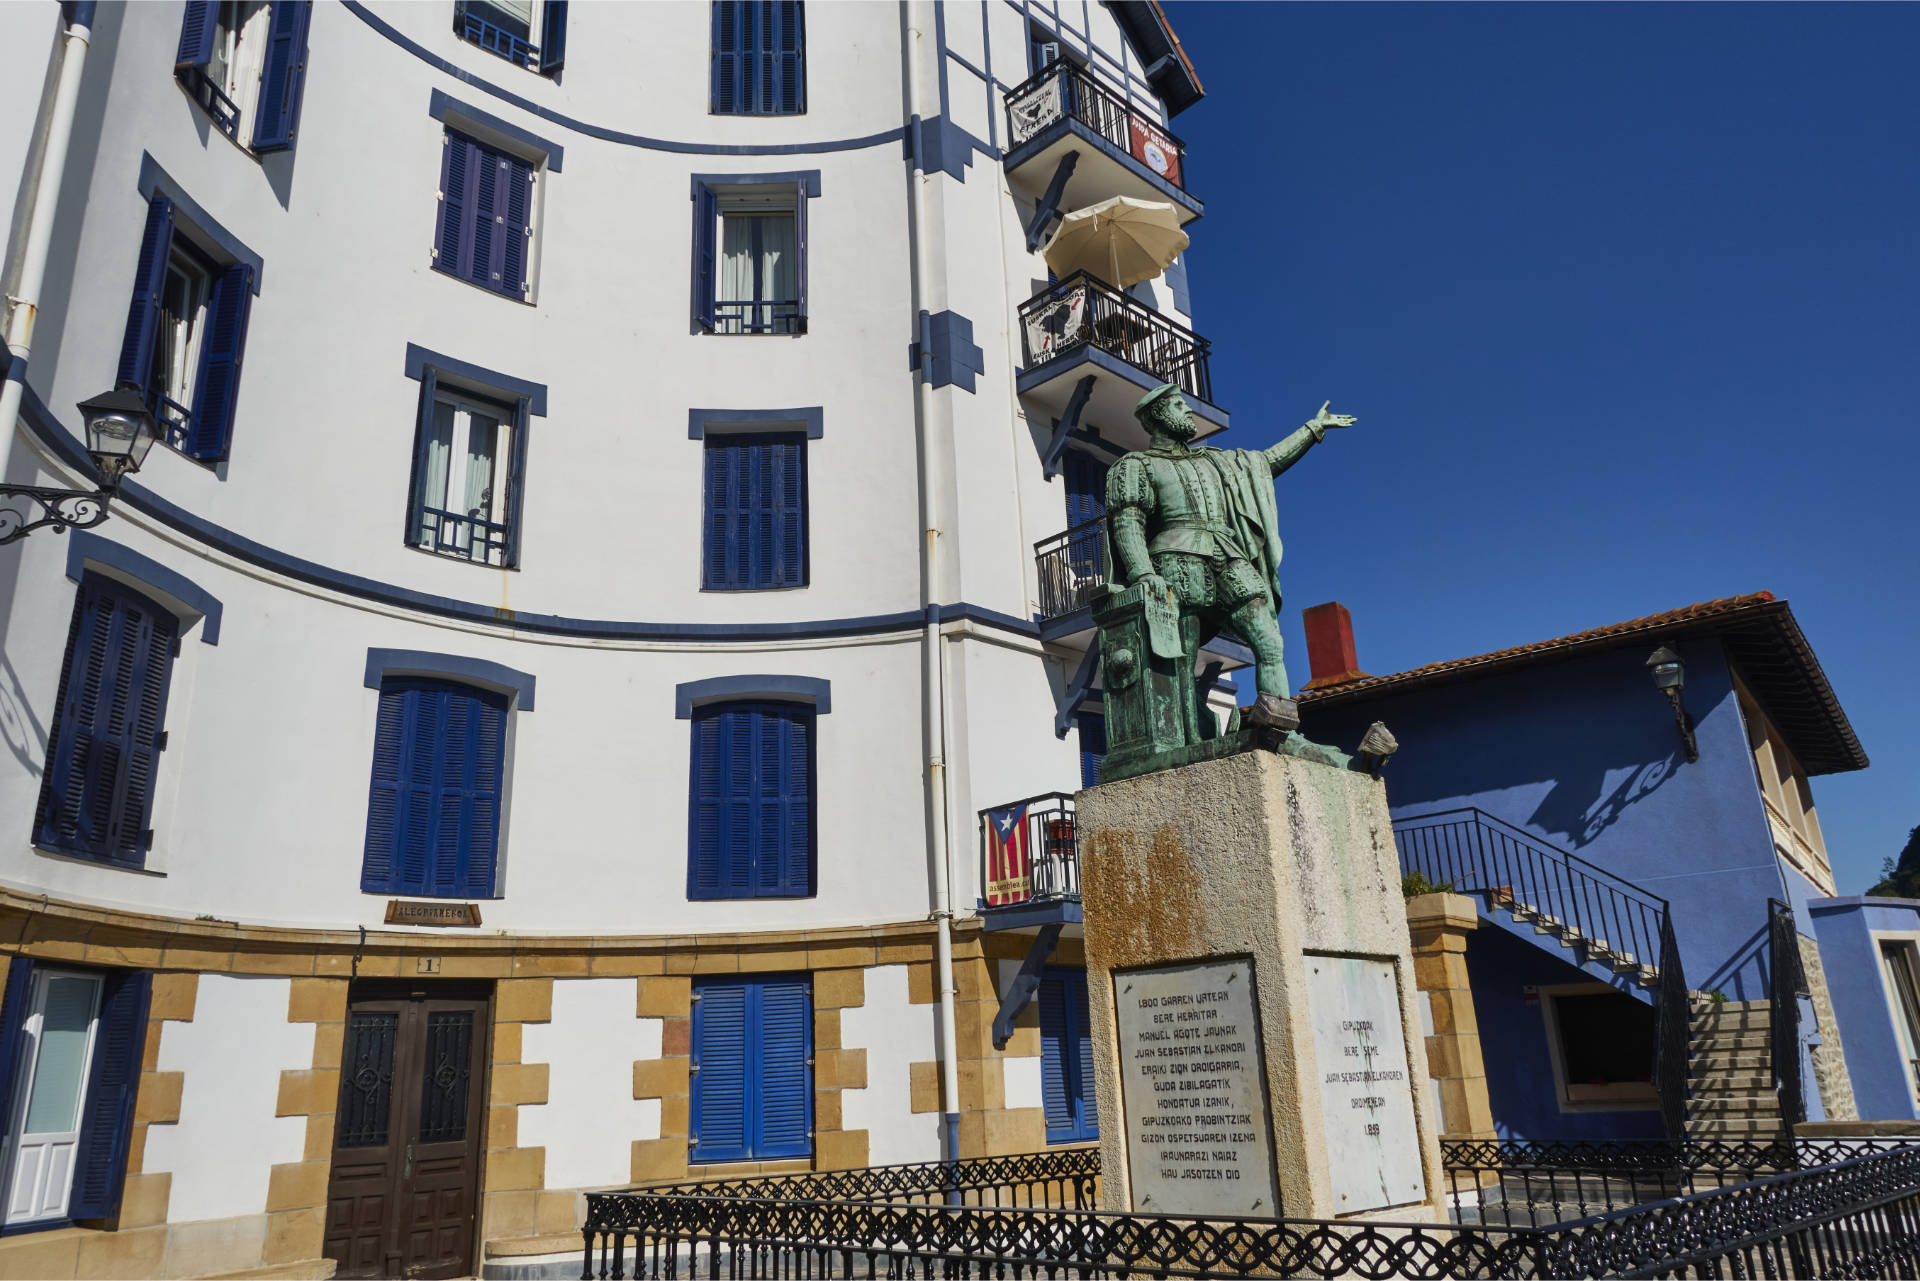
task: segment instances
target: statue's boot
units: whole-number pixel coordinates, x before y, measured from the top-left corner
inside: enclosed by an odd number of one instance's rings
[[[1284,733],[1297,730],[1300,723],[1298,705],[1294,700],[1267,693],[1260,693],[1253,706],[1245,711],[1242,721],[1251,726],[1276,729]]]

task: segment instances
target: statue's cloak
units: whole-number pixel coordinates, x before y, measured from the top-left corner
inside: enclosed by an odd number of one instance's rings
[[[1271,585],[1274,609],[1279,609],[1281,598],[1278,570],[1282,555],[1272,466],[1265,451],[1227,450],[1204,446],[1193,450],[1214,466],[1221,476],[1228,514],[1238,528],[1241,544],[1251,555],[1264,580]]]

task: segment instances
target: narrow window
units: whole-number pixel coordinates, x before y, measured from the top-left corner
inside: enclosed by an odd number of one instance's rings
[[[508,706],[506,695],[433,679],[397,677],[384,680],[380,686],[362,884],[364,892],[462,898],[495,898]]]
[[[1106,483],[1109,465],[1092,454],[1069,448],[1062,459],[1064,473],[1067,526],[1071,529],[1104,516]]]
[[[697,1163],[806,1157],[812,1153],[812,1012],[809,980],[804,977],[772,977],[746,982],[724,978],[699,982],[693,991],[689,1160]]]
[[[705,440],[703,586],[707,590],[740,590],[797,587],[807,584],[806,436],[798,432],[774,434],[710,435]]]
[[[707,331],[724,334],[799,334],[807,330],[807,209],[809,178],[795,180],[696,188],[695,285],[695,320]]]
[[[1049,1144],[1097,1140],[1099,1136],[1085,970],[1049,967],[1043,973],[1038,996],[1040,1028],[1043,1108]]]
[[[455,0],[453,29],[461,38],[519,66],[550,77],[564,66],[568,0]]]
[[[172,613],[118,582],[90,572],[81,577],[61,672],[56,717],[50,732],[34,828],[34,843],[61,853],[127,867],[142,867],[152,839],[148,827],[179,621]]]
[[[714,703],[695,709],[692,719],[688,897],[695,900],[764,897],[804,897],[813,894],[815,850],[814,775],[814,709],[804,704],[769,702]]]
[[[303,88],[312,0],[187,0],[175,74],[224,134],[238,143],[245,137],[254,151],[270,152],[293,146]]]
[[[516,299],[531,302],[530,276],[534,228],[536,165],[450,129],[445,132],[433,258],[435,269]]]
[[[118,1212],[132,1130],[134,1093],[143,1059],[151,976],[140,972],[53,967],[17,956],[9,967],[0,1021],[0,1135],[4,1135],[6,1199],[2,1221],[6,1232],[58,1227],[72,1220],[109,1218]]]
[[[711,109],[714,114],[770,115],[806,112],[806,73],[804,7],[800,0],[714,0],[712,6]]]
[[[425,424],[424,463],[419,500],[420,522],[415,544],[423,549],[489,565],[506,566],[509,546],[508,487],[514,444],[514,410],[440,390],[436,390],[429,421]]]

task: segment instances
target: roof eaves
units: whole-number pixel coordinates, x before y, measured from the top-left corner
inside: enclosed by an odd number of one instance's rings
[[[1158,0],[1104,0],[1146,68],[1147,79],[1166,104],[1169,117],[1176,115],[1200,100],[1204,92],[1194,67]]]

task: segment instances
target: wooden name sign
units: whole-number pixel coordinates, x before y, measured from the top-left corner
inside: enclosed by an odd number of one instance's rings
[[[386,906],[385,923],[440,927],[476,927],[482,923],[478,903],[456,903],[433,901],[390,900]]]

